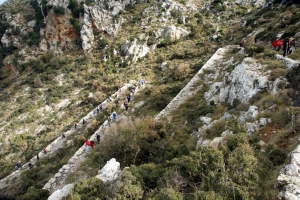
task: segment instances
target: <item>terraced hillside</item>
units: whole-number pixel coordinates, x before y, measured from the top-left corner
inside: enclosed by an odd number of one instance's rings
[[[299,5],[280,5],[275,1],[272,6],[264,1],[255,1],[251,4],[246,1],[159,1],[74,1],[47,0],[37,1],[8,0],[0,9],[1,65],[0,85],[1,89],[0,133],[1,175],[2,180],[0,194],[8,198],[25,199],[46,199],[53,190],[45,186],[55,178],[60,181],[59,175],[78,149],[99,130],[110,114],[115,111],[125,118],[105,130],[105,137],[74,169],[55,190],[67,183],[76,182],[67,199],[83,198],[118,199],[122,197],[140,199],[144,198],[161,199],[277,199],[280,191],[287,190],[284,183],[276,180],[283,165],[290,163],[289,153],[298,145],[298,82],[299,48],[283,59],[282,51],[277,52],[271,48],[271,41],[277,37],[284,39],[293,36],[297,44],[299,40]],[[126,169],[115,182],[103,183],[91,179],[110,158],[116,158]],[[120,90],[125,84],[138,85],[138,79],[146,79],[146,87],[133,96],[128,113],[124,112],[123,101],[132,92],[131,87],[122,90],[122,94],[115,98],[115,92]],[[31,160],[34,169],[15,172],[17,162],[26,163]],[[102,102],[107,102],[102,112],[93,116],[97,106]],[[74,132],[73,123],[82,124],[82,119],[86,119],[87,123]],[[237,47],[242,39],[247,42],[244,48]],[[50,150],[46,156],[42,152],[44,148]],[[281,191],[280,196],[289,199]],[[35,160],[38,153],[41,160]],[[63,132],[67,138],[62,140]],[[107,103],[108,97],[113,99]],[[92,192],[98,188],[97,193]]]

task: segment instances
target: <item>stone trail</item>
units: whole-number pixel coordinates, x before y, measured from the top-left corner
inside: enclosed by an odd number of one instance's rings
[[[166,117],[170,114],[172,110],[176,109],[176,108],[190,97],[196,93],[200,88],[201,87],[195,87],[196,83],[201,80],[201,73],[202,75],[205,70],[215,69],[215,65],[225,56],[228,51],[232,46],[226,46],[226,47],[218,49],[216,52],[205,64],[189,82],[177,95],[155,118],[155,120],[158,120],[164,117]]]
[[[49,190],[51,194],[52,193],[57,190],[62,188],[66,185],[66,181],[69,175],[77,170],[81,163],[85,160],[86,154],[85,149],[86,151],[86,146],[84,143],[75,153],[69,160],[68,163],[63,166],[44,186],[43,189]],[[101,140],[104,140],[103,139],[107,133],[108,132],[104,131],[109,125],[107,119],[90,138],[90,140],[92,140],[96,141],[96,136],[97,134],[101,135]],[[125,90],[131,85],[128,84],[122,88],[122,93],[123,91],[127,91],[129,90]],[[104,103],[102,103],[104,109],[108,104],[106,100]],[[117,121],[122,120],[122,116],[118,115],[117,120]],[[140,89],[136,88],[136,90],[134,94],[136,94]],[[88,114],[92,114],[92,111],[91,113]]]
[[[47,153],[48,154],[44,154],[43,150],[38,153],[40,159],[56,153],[57,150],[63,147],[66,140],[67,139],[62,139],[61,135],[57,138],[46,147]],[[6,187],[10,184],[10,181],[18,177],[22,171],[29,169],[27,168],[29,162],[23,164],[22,169],[21,171],[16,170],[9,175],[4,178],[0,180],[0,190]],[[77,130],[82,128],[82,120],[84,119],[86,124],[88,124],[93,118],[94,120],[94,110],[98,108],[94,108],[94,109],[81,119],[77,125],[77,129],[75,130],[73,126],[70,130],[67,131],[63,134],[67,137],[70,136],[77,131]],[[115,92],[112,96],[123,94],[123,93],[128,92],[127,88],[132,85],[130,82],[129,84],[125,84],[120,90]],[[38,158],[35,155],[34,157],[30,159],[30,161],[34,166]],[[107,108],[107,106],[109,102],[110,101],[106,100],[102,102],[103,109]]]

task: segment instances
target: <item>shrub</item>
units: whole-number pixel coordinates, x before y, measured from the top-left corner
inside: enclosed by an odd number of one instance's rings
[[[216,137],[219,137],[222,133],[222,132],[226,130],[226,122],[225,120],[222,120],[215,122],[212,126],[211,128],[206,130],[207,138],[212,139]]]
[[[62,15],[66,14],[65,13],[64,7],[60,6],[54,6],[53,9],[54,13],[59,16]]]
[[[283,76],[284,77],[287,75],[288,71],[288,70],[280,68],[272,70],[269,77],[268,76],[268,80],[273,81],[274,81],[278,78]]]
[[[69,8],[72,13],[72,15],[74,18],[78,18],[81,16],[79,15],[84,13],[84,9],[83,4],[80,4],[80,6],[76,0],[71,0],[69,1],[68,10]]]
[[[92,179],[85,180],[75,183],[71,190],[69,194],[66,198],[66,200],[81,199],[89,199],[93,200],[97,199],[97,197],[101,199],[104,199],[106,193],[105,190],[106,189],[105,185],[100,179],[96,178],[90,178]]]
[[[171,44],[171,40],[169,36],[168,38],[165,39],[160,42],[157,46],[157,48],[162,48],[167,46]]]
[[[154,197],[154,199],[158,199],[171,200],[182,200],[184,199],[181,193],[171,188],[163,188],[159,190]]]
[[[97,49],[102,49],[106,47],[106,45],[110,44],[109,43],[107,39],[105,38],[98,40],[97,47]]]
[[[272,145],[268,145],[266,149],[266,153],[270,161],[276,166],[282,165],[285,161],[287,157],[286,153],[281,149]]]
[[[237,107],[237,106],[241,104],[241,101],[239,99],[235,98],[234,97],[232,104],[230,104],[228,105],[228,109],[233,109]]]

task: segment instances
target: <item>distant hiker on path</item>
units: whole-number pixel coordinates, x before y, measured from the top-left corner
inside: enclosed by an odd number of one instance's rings
[[[74,127],[76,131],[77,128],[77,123],[74,123]]]
[[[66,138],[65,137],[64,132],[62,135],[62,139]]]
[[[128,102],[126,101],[124,101],[124,106],[126,111],[128,111]]]
[[[85,122],[84,118],[83,117],[82,124],[83,126]]]
[[[39,155],[38,153],[36,157],[37,159],[38,161],[39,159]]]
[[[102,104],[99,105],[99,110],[101,111],[103,107],[102,108]]]
[[[127,102],[129,103],[131,101],[131,97],[130,93],[127,97]]]
[[[118,113],[114,112],[112,113],[113,121],[116,122],[117,114]]]
[[[22,168],[21,161],[18,161],[17,166],[17,170],[20,170]]]
[[[99,138],[101,137],[97,132],[96,137],[98,144],[99,144],[101,139]]]
[[[140,85],[138,86],[143,86],[145,82],[143,79],[140,79],[138,83]]]
[[[245,45],[245,40],[242,40],[240,44],[240,47],[244,47]]]
[[[47,151],[45,147],[43,151],[45,155],[46,153],[47,155]]]
[[[28,163],[28,168],[31,169],[32,169],[33,166],[31,162]]]
[[[108,116],[107,120],[108,122],[109,127],[111,122],[111,118],[112,117]]]
[[[277,38],[277,39],[272,42],[272,48],[277,51],[279,51],[281,48],[283,44],[283,41]]]
[[[285,41],[283,45],[283,49],[284,53],[283,52],[283,57],[287,56],[287,55],[292,53],[294,51],[295,47],[295,41],[291,36],[289,39]]]

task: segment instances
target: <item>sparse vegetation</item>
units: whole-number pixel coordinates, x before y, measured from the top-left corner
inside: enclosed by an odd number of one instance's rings
[[[17,199],[46,199],[49,194],[42,187],[107,118],[114,109],[127,120],[110,127],[108,136],[90,152],[80,169],[85,177],[91,178],[76,183],[67,199],[131,199],[277,199],[278,191],[273,186],[279,169],[288,159],[287,155],[295,147],[299,130],[299,107],[299,68],[287,69],[281,60],[275,60],[276,51],[272,50],[269,45],[279,32],[284,31],[282,39],[296,34],[299,29],[299,7],[294,7],[269,9],[265,8],[257,11],[255,7],[236,5],[226,5],[220,0],[213,0],[209,11],[184,13],[181,9],[170,10],[170,16],[164,15],[169,8],[167,3],[153,1],[128,3],[113,19],[120,24],[116,37],[92,24],[96,48],[83,57],[83,52],[77,49],[65,49],[60,51],[59,46],[50,46],[56,51],[46,52],[37,50],[43,35],[41,31],[45,26],[44,20],[50,10],[56,15],[67,15],[69,11],[60,6],[49,6],[46,1],[30,0],[31,11],[22,15],[27,23],[32,20],[36,20],[36,24],[25,32],[22,26],[10,26],[4,18],[0,20],[0,38],[5,32],[12,44],[0,48],[0,58],[1,66],[5,58],[6,65],[0,69],[0,91],[1,147],[1,178],[15,170],[14,165],[18,160],[26,162],[62,133],[70,129],[73,123],[78,121],[125,83],[142,78],[146,79],[146,88],[135,94],[129,105],[129,113],[123,112],[122,101],[132,90],[112,102],[84,128],[72,135],[72,145],[58,150],[54,156],[39,160],[33,170],[22,173],[20,180],[15,180],[12,185],[0,192]],[[217,98],[207,103],[205,97],[214,76],[218,76],[217,81],[223,82],[223,75],[229,75],[246,56],[253,58],[262,65],[260,73],[267,74],[271,84],[280,78],[276,88],[277,94],[269,94],[270,87],[252,96],[249,102],[241,102],[237,97],[230,103],[219,103]],[[213,69],[204,69],[200,76],[201,80],[194,84],[193,95],[171,112],[164,120],[156,121],[152,118],[167,105],[202,67],[213,53],[220,47],[239,44],[240,40],[262,27],[263,31],[246,39],[245,55],[242,48],[232,47],[225,59],[220,61]],[[111,157],[117,158],[122,168],[129,166],[115,182],[103,184],[100,180],[93,178]],[[93,1],[88,0],[79,4],[76,0],[70,0],[68,7],[72,14],[70,21],[75,31],[77,48],[81,47],[80,35],[84,6],[93,6]],[[259,117],[248,117],[249,123],[258,120],[262,117],[270,119],[267,125],[248,137],[245,128],[238,118],[240,114],[248,111],[250,105],[258,106]],[[152,48],[145,57],[132,62],[134,55],[129,56],[126,61],[118,49],[128,39]],[[161,36],[157,30],[171,24],[188,30],[190,35],[174,40]],[[211,140],[219,136],[226,130],[233,132],[217,147],[200,147],[195,150],[198,137]],[[215,123],[200,133],[200,128],[207,124],[200,117],[208,118]],[[9,8],[11,16],[19,12],[23,3]],[[27,50],[21,48],[27,44],[36,54],[24,58]],[[108,1],[104,1],[101,8],[111,12],[114,8]],[[75,172],[68,177],[67,182],[77,181],[81,178]],[[236,17],[247,21],[245,27],[235,23]],[[300,50],[296,49],[288,58],[298,59]],[[13,37],[26,44],[15,47],[16,41]],[[226,114],[234,116],[232,119],[219,119]],[[63,106],[57,106],[64,100],[70,102]],[[176,1],[184,7],[186,0]],[[219,39],[213,40],[212,35],[217,35]],[[195,1],[203,8],[202,1]],[[233,84],[225,81],[227,85]]]

